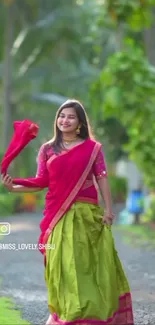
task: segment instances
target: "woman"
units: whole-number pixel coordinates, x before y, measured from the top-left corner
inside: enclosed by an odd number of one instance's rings
[[[45,277],[48,293],[48,303],[50,314],[47,324],[94,324],[133,325],[132,303],[129,286],[114,245],[111,229],[113,218],[111,199],[104,155],[101,144],[93,139],[87,115],[81,103],[75,100],[69,100],[60,107],[57,113],[54,126],[54,139],[41,146],[38,157],[38,168],[36,178],[30,178],[25,180],[19,179],[14,180],[8,175],[2,177],[3,184],[12,192],[20,192],[37,191],[43,188],[48,187],[45,203],[44,217],[40,224],[41,232],[39,240],[39,248],[45,258]],[[98,187],[105,205],[104,215],[99,204]]]

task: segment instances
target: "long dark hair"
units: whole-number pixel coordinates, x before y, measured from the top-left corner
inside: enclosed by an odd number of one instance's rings
[[[58,110],[55,118],[54,127],[54,135],[53,139],[48,142],[52,145],[54,151],[58,153],[59,152],[60,152],[63,147],[62,138],[62,133],[59,129],[57,125],[57,120],[59,116],[63,109],[71,107],[74,108],[76,113],[79,120],[79,124],[81,124],[80,133],[78,134],[79,138],[84,139],[84,140],[88,138],[94,139],[93,133],[90,124],[87,114],[82,104],[80,101],[73,99],[69,99],[71,100],[68,100],[60,106]]]

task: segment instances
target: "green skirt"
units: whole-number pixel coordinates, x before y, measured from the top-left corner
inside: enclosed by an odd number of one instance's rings
[[[133,324],[132,304],[129,285],[116,251],[110,225],[109,227],[102,224],[103,210],[99,206],[92,204],[76,202],[66,214],[62,218],[55,227],[48,240],[48,244],[46,248],[46,256],[45,277],[48,293],[48,305],[53,318],[53,322],[67,324],[73,324],[78,322],[81,324],[116,324],[120,325]]]

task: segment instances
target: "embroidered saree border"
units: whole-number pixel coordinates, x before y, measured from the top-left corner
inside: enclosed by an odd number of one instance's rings
[[[119,306],[118,310],[113,313],[113,315],[106,320],[92,319],[79,319],[72,321],[64,321],[60,319],[59,318],[57,314],[55,313],[52,314],[53,321],[53,325],[55,324],[64,325],[89,325],[134,325],[133,315],[132,306],[131,293],[129,292],[119,297]],[[123,304],[122,304],[124,301],[124,307]],[[50,305],[49,308],[50,310]],[[125,314],[124,316],[122,315]],[[121,316],[121,320],[120,318]]]

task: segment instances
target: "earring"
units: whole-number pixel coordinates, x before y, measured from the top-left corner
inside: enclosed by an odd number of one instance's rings
[[[76,131],[76,134],[80,134],[80,127],[79,125]]]

